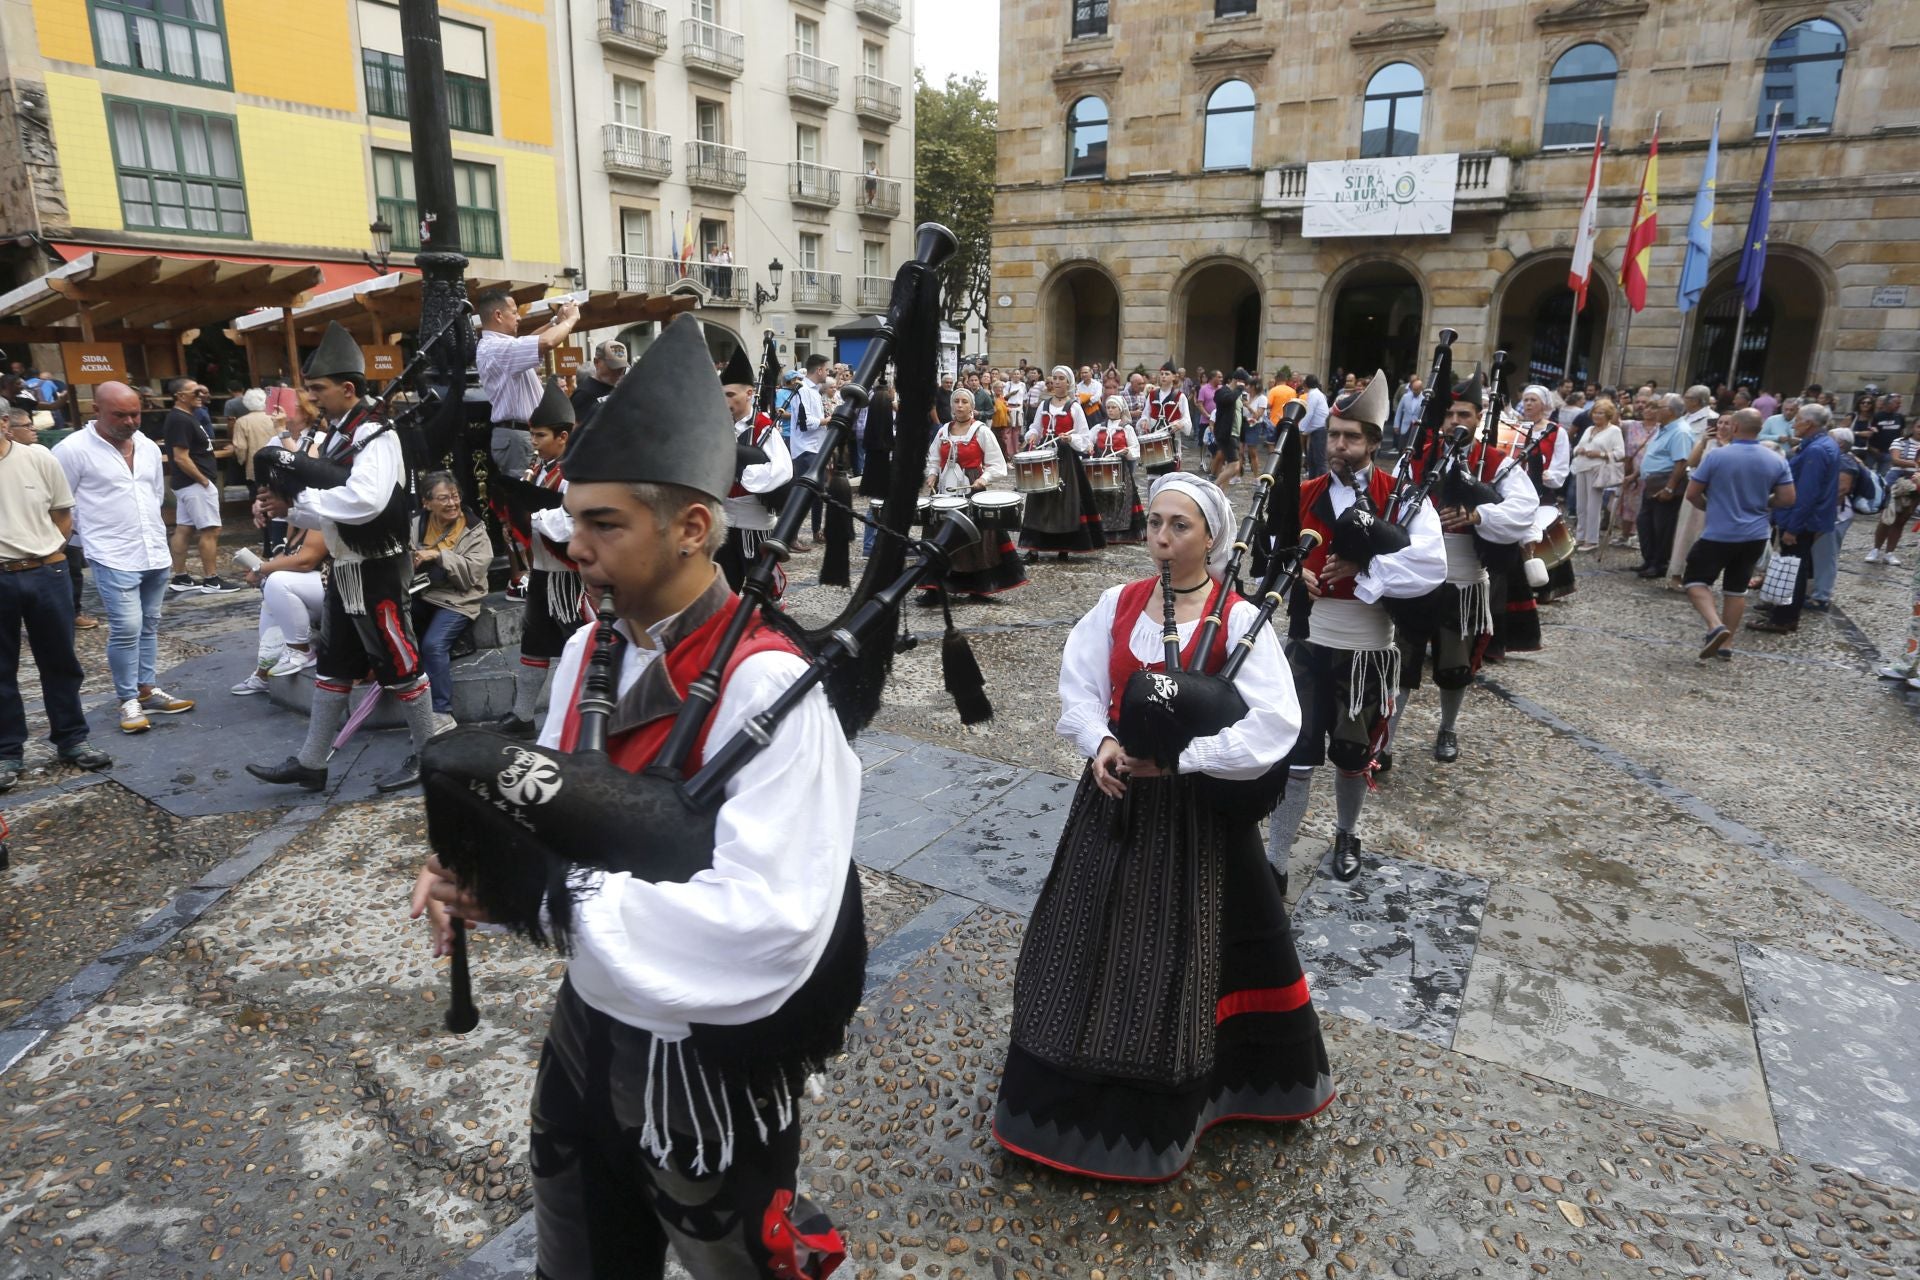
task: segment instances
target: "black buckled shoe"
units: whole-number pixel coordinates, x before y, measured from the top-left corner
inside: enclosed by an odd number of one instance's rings
[[[249,774],[263,781],[275,784],[297,784],[309,792],[319,792],[325,789],[327,782],[327,772],[325,768],[310,768],[300,763],[296,757],[291,756],[278,765],[266,765],[248,764],[244,767]]]
[[[1458,759],[1459,749],[1456,732],[1449,730],[1440,730],[1437,735],[1433,751],[1434,759],[1442,763],[1452,763]]]
[[[375,783],[376,790],[382,793],[390,793],[420,784],[420,767],[418,755],[410,754],[399,768],[377,779]]]
[[[1333,844],[1332,867],[1335,877],[1342,882],[1350,882],[1356,878],[1361,868],[1361,843],[1356,835],[1348,832],[1336,831]]]

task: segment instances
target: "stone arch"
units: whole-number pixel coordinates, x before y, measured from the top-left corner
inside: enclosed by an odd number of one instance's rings
[[[1346,261],[1330,276],[1320,304],[1319,332],[1326,335],[1317,354],[1317,371],[1328,377],[1338,367],[1368,375],[1376,367],[1384,369],[1396,383],[1425,370],[1420,367],[1423,335],[1427,334],[1431,295],[1422,272],[1410,260],[1392,253],[1367,253]],[[1379,303],[1380,309],[1366,311],[1363,303]]]
[[[1121,310],[1119,285],[1105,265],[1090,259],[1077,259],[1059,263],[1049,274],[1042,289],[1043,309],[1041,364],[1104,365],[1110,361],[1119,364],[1121,349]]]
[[[1742,333],[1742,354],[1736,371],[1730,361],[1741,299],[1737,280],[1739,253],[1728,254],[1711,267],[1700,305],[1684,319],[1680,350],[1685,353],[1682,382],[1713,384],[1739,376],[1784,392],[1798,392],[1810,381],[1818,380],[1831,351],[1831,332],[1838,295],[1837,283],[1826,263],[1816,255],[1787,244],[1770,241],[1760,307],[1750,316]]]
[[[716,365],[723,365],[730,360],[735,349],[746,350],[751,361],[755,355],[755,351],[748,347],[743,337],[733,328],[702,316],[701,321],[702,333]]]
[[[1516,262],[1497,282],[1489,305],[1494,324],[1486,356],[1490,363],[1492,350],[1507,349],[1513,374],[1507,391],[1511,394],[1528,381],[1555,385],[1565,374],[1567,327],[1574,297],[1565,284],[1573,253],[1570,246],[1537,251]],[[1579,315],[1573,376],[1578,382],[1604,382],[1615,318],[1620,314],[1617,285],[1608,266],[1596,256],[1590,277],[1586,309]]]
[[[1208,256],[1189,264],[1168,294],[1170,304],[1167,330],[1171,338],[1169,356],[1178,366],[1233,369],[1237,365],[1257,374],[1261,359],[1265,310],[1264,285],[1257,270],[1243,259],[1225,254]]]

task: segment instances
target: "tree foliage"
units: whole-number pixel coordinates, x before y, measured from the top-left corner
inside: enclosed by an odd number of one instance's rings
[[[962,331],[969,315],[978,315],[985,325],[990,284],[990,248],[996,162],[997,103],[987,95],[984,76],[949,77],[944,87],[933,87],[915,70],[915,221],[938,221],[954,232],[960,249],[941,269],[944,321]]]

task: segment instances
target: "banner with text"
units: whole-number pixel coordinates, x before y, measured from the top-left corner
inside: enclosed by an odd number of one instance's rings
[[[1458,171],[1458,154],[1441,154],[1308,164],[1302,233],[1306,237],[1441,235],[1450,234]]]

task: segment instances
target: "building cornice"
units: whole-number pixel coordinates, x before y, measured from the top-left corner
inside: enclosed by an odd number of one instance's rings
[[[1276,51],[1275,45],[1249,45],[1236,38],[1230,38],[1222,42],[1196,49],[1191,60],[1193,65],[1205,69],[1263,66],[1270,62]]]
[[[1449,27],[1441,21],[1401,18],[1389,21],[1371,29],[1355,33],[1349,40],[1350,47],[1356,50],[1372,50],[1390,46],[1399,47],[1436,44],[1448,33]]]
[[[1057,87],[1085,87],[1113,82],[1121,76],[1123,69],[1119,64],[1084,60],[1056,66],[1050,78]]]
[[[1650,5],[1646,0],[1571,0],[1565,4],[1544,10],[1535,16],[1536,26],[1543,31],[1589,30],[1597,26],[1635,23],[1648,12]]]

